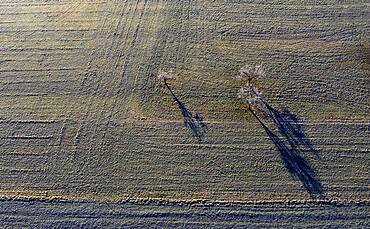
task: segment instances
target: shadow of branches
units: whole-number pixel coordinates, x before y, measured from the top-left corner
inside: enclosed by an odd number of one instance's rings
[[[166,81],[164,79],[164,83],[166,87],[170,92],[173,98],[177,103],[180,110],[181,110],[184,122],[185,127],[189,128],[191,130],[193,137],[197,139],[199,141],[197,142],[202,142],[204,139],[204,135],[207,128],[207,126],[205,122],[204,123],[204,119],[200,114],[196,113],[194,116],[190,111],[185,105],[174,93],[171,88]]]
[[[292,114],[289,110],[285,108],[282,112],[280,112],[267,104],[267,107],[269,111],[270,115],[279,131],[285,137],[288,142],[293,148],[296,147],[302,152],[309,152],[313,154],[318,158],[320,158],[319,152],[313,145],[310,140],[306,135],[303,130],[303,126],[302,122],[296,115]]]
[[[319,157],[319,151],[315,149],[302,129],[299,118],[285,109],[281,112],[273,108],[266,103],[266,106],[270,114],[269,115],[273,121],[274,124],[277,128],[280,137],[271,130],[255,113],[250,107],[250,111],[263,127],[266,133],[276,147],[285,166],[291,175],[299,179],[308,193],[313,197],[319,195],[320,197],[323,193],[322,185],[310,163],[305,159],[302,153],[306,151],[313,153],[317,157]]]
[[[240,88],[238,96],[244,103],[248,104],[248,109],[260,123],[269,137],[276,147],[286,168],[292,176],[298,178],[301,182],[306,190],[312,197],[323,194],[323,188],[314,170],[308,161],[304,158],[303,153],[307,151],[313,153],[318,159],[320,156],[318,151],[314,148],[309,139],[304,132],[299,118],[286,109],[281,112],[271,107],[255,84],[256,81],[265,77],[266,73],[261,65],[251,66],[245,66],[240,69],[236,79],[244,83],[243,87]],[[267,118],[271,118],[277,132],[276,135],[256,114],[257,111]]]

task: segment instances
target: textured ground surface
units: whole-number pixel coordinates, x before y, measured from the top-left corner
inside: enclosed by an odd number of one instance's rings
[[[104,202],[82,201],[56,201],[31,199],[15,200],[0,199],[0,214],[2,221],[2,226],[36,227],[48,228],[52,227],[63,228],[90,227],[97,228],[116,228],[120,227],[135,228],[257,228],[275,227],[288,228],[315,228],[331,226],[333,228],[366,228],[368,217],[368,206],[357,204],[299,203],[285,204],[281,203],[259,204],[213,204],[205,202],[181,204],[177,203],[148,201],[136,202]]]
[[[13,224],[41,223],[41,217],[33,217],[37,211],[48,219],[45,225],[55,222],[67,226],[84,222],[90,226],[94,218],[103,218],[98,222],[141,226],[140,222],[171,226],[210,222],[216,211],[218,223],[243,225],[247,220],[264,226],[280,217],[282,227],[292,219],[295,226],[312,225],[337,224],[362,226],[369,222],[370,183],[369,178],[369,119],[370,13],[368,1],[310,0],[301,1],[279,0],[270,1],[256,0],[213,1],[201,0],[162,1],[158,0],[64,0],[0,0],[0,167],[1,223]],[[285,147],[292,138],[287,137],[285,121],[263,120],[271,132],[264,129],[237,98],[239,83],[232,78],[243,64],[261,64],[269,74],[257,82],[272,107],[280,112],[285,108],[299,120],[293,123],[309,141],[308,148],[292,152]],[[179,77],[170,83],[173,91],[192,113],[202,114],[208,127],[201,144],[184,125],[181,111],[169,92],[155,77],[160,69],[171,70]],[[203,198],[211,202],[223,201],[229,204],[214,207],[186,205],[186,210],[171,201],[185,202]],[[169,202],[163,206],[155,204],[109,202],[125,199],[134,201],[150,198]],[[282,204],[286,201],[308,201],[313,198],[327,201],[320,204]],[[71,201],[67,202],[46,201],[52,197]],[[341,201],[341,206],[330,204],[332,200]],[[320,156],[312,154],[311,145]],[[255,202],[262,202],[257,206],[250,204]]]

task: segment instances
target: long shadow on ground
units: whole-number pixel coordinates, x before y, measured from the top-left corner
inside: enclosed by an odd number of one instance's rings
[[[315,149],[302,129],[302,125],[297,117],[286,109],[280,112],[267,104],[266,105],[274,124],[277,128],[278,132],[281,137],[278,137],[271,129],[267,127],[261,119],[256,115],[252,109],[249,109],[262,126],[269,137],[276,147],[285,166],[291,175],[299,179],[308,193],[313,197],[318,196],[322,196],[323,190],[321,183],[311,165],[303,156],[303,152],[311,152],[319,159],[319,151]]]
[[[167,88],[170,92],[173,98],[177,103],[180,110],[181,110],[184,122],[185,127],[189,128],[191,130],[193,137],[197,139],[201,143],[204,139],[204,135],[207,128],[207,126],[203,118],[200,114],[196,113],[194,116],[190,111],[185,105],[174,93],[171,88],[165,80],[164,83]]]

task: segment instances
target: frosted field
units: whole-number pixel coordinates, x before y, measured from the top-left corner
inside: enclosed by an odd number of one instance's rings
[[[369,32],[370,10],[368,1],[323,1],[255,0],[215,1],[85,0],[48,1],[36,0],[0,0],[0,224],[14,226],[74,226],[185,227],[313,227],[322,226],[369,227],[370,190],[369,175],[369,75],[370,59]],[[251,65],[262,64],[267,74],[256,82],[275,114],[274,118],[262,118],[264,128],[237,96],[241,84],[234,78],[244,64]],[[192,115],[200,114],[207,127],[198,128],[203,134],[200,142],[189,127],[184,126],[183,114],[178,103],[157,77],[160,70],[171,71],[178,77],[169,83],[174,95]]]

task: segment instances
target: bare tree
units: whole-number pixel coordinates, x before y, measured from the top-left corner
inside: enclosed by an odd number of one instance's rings
[[[177,77],[171,72],[173,71],[169,71],[169,73],[164,71],[162,71],[160,70],[158,75],[157,78],[165,84],[167,84],[167,80],[176,79]]]
[[[246,83],[241,87],[239,91],[238,96],[244,103],[248,104],[248,109],[252,112],[259,112],[265,115],[269,112],[266,103],[266,101],[262,94],[254,84],[254,81],[265,76],[265,72],[260,64],[256,66],[245,66],[239,70],[239,75],[236,76],[236,79],[240,80]]]
[[[291,113],[287,109],[281,112],[273,108],[262,95],[262,94],[255,84],[257,80],[265,76],[265,72],[259,64],[258,66],[247,66],[240,69],[239,74],[236,78],[244,83],[239,92],[238,96],[242,101],[248,105],[248,109],[261,125],[270,139],[274,144],[280,154],[283,163],[291,175],[299,179],[303,185],[303,186],[312,197],[320,196],[321,198],[323,191],[322,186],[314,170],[309,163],[304,157],[302,153],[305,150],[313,152],[317,156],[319,155],[317,150],[313,147],[308,138],[303,131],[298,117]],[[261,113],[269,119],[263,120],[259,117]],[[268,125],[273,125],[275,130],[270,129]]]
[[[239,70],[239,74],[235,77],[238,79],[245,79],[250,82],[253,80],[261,78],[265,76],[265,71],[261,65],[250,66],[246,65]]]

